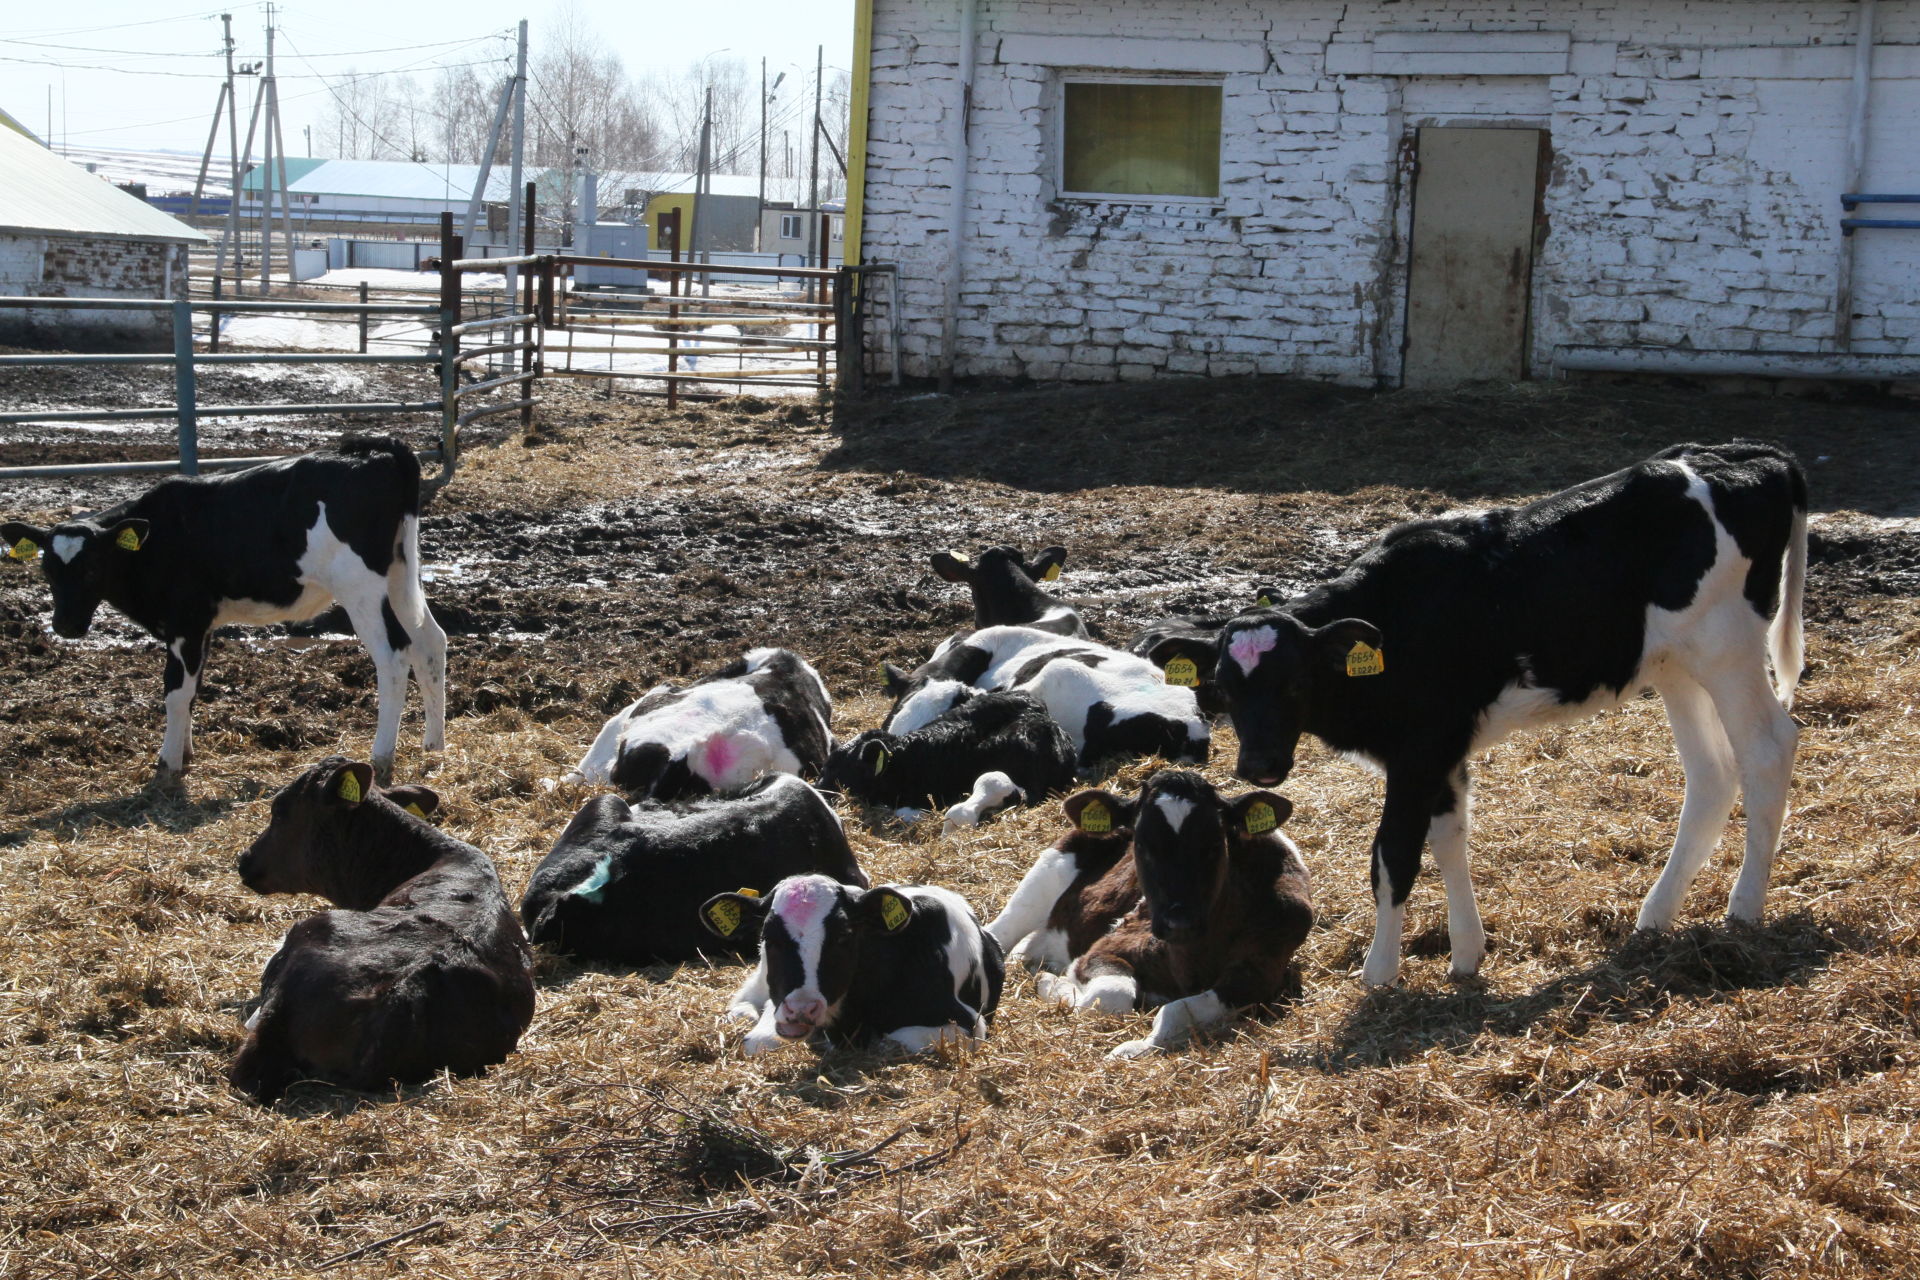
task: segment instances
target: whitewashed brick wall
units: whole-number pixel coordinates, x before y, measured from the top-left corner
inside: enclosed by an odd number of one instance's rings
[[[1498,118],[1548,129],[1553,165],[1544,200],[1549,232],[1534,272],[1533,339],[1536,369],[1561,342],[1779,351],[1830,350],[1855,3],[1759,0],[1265,0],[981,0],[958,347],[961,374],[1106,380],[1188,373],[1286,372],[1361,384],[1398,378],[1408,205],[1405,140],[1421,122]],[[907,371],[933,373],[940,348],[958,95],[956,0],[877,0],[863,255],[900,264]],[[1087,37],[1088,57],[1129,59],[1127,40],[1151,40],[1157,56],[1223,68],[1222,196],[1209,204],[1097,203],[1056,198],[1053,105],[1062,38]],[[1868,189],[1920,192],[1920,2],[1880,4]],[[1375,72],[1377,34],[1424,31],[1551,32],[1572,38],[1564,68],[1546,76],[1410,77]],[[1920,231],[1863,231],[1857,238],[1855,351],[1920,354]],[[1052,66],[1006,59],[1046,43]],[[1889,207],[1863,213],[1920,217],[1920,209]]]

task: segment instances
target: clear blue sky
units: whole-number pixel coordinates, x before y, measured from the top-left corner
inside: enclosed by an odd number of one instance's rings
[[[18,0],[0,31],[0,106],[38,134],[47,132],[51,97],[52,139],[79,147],[198,151],[204,146],[221,79],[220,13],[232,13],[237,63],[264,58],[265,3],[188,9],[176,0],[81,0],[70,9]],[[456,6],[388,0],[293,0],[276,6],[276,64],[284,130],[292,153],[305,152],[302,128],[325,120],[329,101],[326,85],[351,67],[362,73],[402,69],[426,79],[443,63],[488,62],[510,71],[513,29],[523,17],[530,22],[530,45],[537,54],[543,23],[555,21],[564,7],[549,0],[533,3],[469,0]],[[769,64],[771,73],[811,74],[815,46],[825,44],[828,68],[849,67],[853,0],[575,0],[572,9],[638,79],[655,70],[678,70],[711,53]],[[243,129],[254,82],[240,79]]]

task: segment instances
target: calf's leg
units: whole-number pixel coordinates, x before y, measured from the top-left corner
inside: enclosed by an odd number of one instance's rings
[[[1762,918],[1765,896],[1784,821],[1798,732],[1797,727],[1778,699],[1764,668],[1756,662],[1700,673],[1724,728],[1739,768],[1747,824],[1745,853],[1740,871],[1730,895],[1727,916],[1731,921],[1756,923]]]
[[[1471,787],[1464,764],[1449,784],[1441,789],[1428,827],[1427,840],[1446,893],[1451,956],[1450,975],[1456,979],[1472,978],[1477,973],[1485,955],[1486,939],[1469,872],[1467,849],[1470,827]]]
[[[1376,930],[1362,969],[1363,981],[1372,986],[1390,986],[1398,979],[1406,903],[1418,873],[1420,852],[1438,804],[1439,785],[1424,774],[1415,774],[1389,766],[1383,812],[1372,850],[1371,883],[1376,903]],[[1457,872],[1464,873],[1464,818],[1459,832],[1460,850]],[[1465,886],[1467,901],[1471,901],[1471,884]]]
[[[366,581],[340,585],[334,593],[371,656],[376,672],[377,726],[370,759],[377,783],[384,786],[391,781],[399,724],[403,709],[407,668],[406,635],[388,606],[384,579],[374,577],[369,569]]]
[[[208,644],[210,632],[196,636],[190,635],[170,641],[163,676],[164,699],[166,726],[159,757],[158,774],[163,781],[177,779],[187,769],[192,757],[192,737],[191,714]]]
[[[1735,797],[1737,773],[1733,750],[1707,691],[1692,678],[1676,672],[1663,678],[1658,686],[1685,775],[1685,793],[1673,847],[1663,870],[1643,902],[1635,927],[1646,932],[1670,929],[1689,890],[1725,830]]]

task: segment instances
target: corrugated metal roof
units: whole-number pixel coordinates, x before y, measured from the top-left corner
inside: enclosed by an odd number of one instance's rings
[[[180,242],[205,242],[205,235],[9,129],[0,129],[0,230],[22,232]]]
[[[288,160],[287,184],[291,193],[374,198],[399,198],[458,203],[467,201],[479,174],[479,165],[403,161],[317,160]],[[695,186],[693,173],[644,172],[600,176],[600,188],[603,207],[627,187],[641,188],[653,194],[691,192]],[[715,195],[756,196],[760,187],[757,176],[713,175],[710,186]],[[504,202],[510,198],[510,172],[505,165],[495,165],[489,176],[487,199]],[[260,191],[265,177],[258,166],[243,178],[243,189]],[[551,170],[528,170],[528,179],[545,177]]]

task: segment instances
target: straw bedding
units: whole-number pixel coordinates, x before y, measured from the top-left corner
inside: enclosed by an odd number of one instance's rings
[[[1443,899],[1431,874],[1416,888],[1403,987],[1368,993],[1354,977],[1373,925],[1363,856],[1379,802],[1379,780],[1311,746],[1287,786],[1319,910],[1296,1005],[1179,1053],[1128,1065],[1103,1061],[1146,1017],[1067,1017],[1014,982],[987,1045],[913,1058],[797,1049],[747,1062],[718,1016],[739,967],[603,968],[543,957],[539,1013],[518,1054],[487,1075],[375,1096],[303,1084],[275,1111],[252,1106],[222,1080],[262,964],[314,900],[252,897],[231,871],[275,788],[315,756],[365,752],[374,721],[369,664],[353,639],[324,630],[240,634],[217,645],[186,794],[141,790],[159,732],[158,654],[103,616],[105,644],[66,647],[43,632],[44,587],[17,570],[0,577],[0,1128],[0,1275],[23,1276],[421,1275],[426,1276],[1096,1276],[1851,1277],[1920,1271],[1920,896],[1914,857],[1920,813],[1920,621],[1911,533],[1853,516],[1818,523],[1799,767],[1764,926],[1730,929],[1719,920],[1738,854],[1737,824],[1668,936],[1633,936],[1633,913],[1664,859],[1683,784],[1658,702],[1506,742],[1479,764],[1474,864],[1492,947],[1480,981],[1448,982]],[[402,736],[401,779],[430,771],[448,829],[488,851],[515,896],[587,789],[554,785],[611,708],[657,680],[701,670],[753,643],[790,643],[828,675],[841,735],[878,722],[877,662],[922,655],[967,612],[924,567],[927,551],[1007,541],[1070,546],[1062,589],[1114,638],[1161,609],[1233,603],[1256,581],[1296,584],[1332,570],[1369,533],[1405,515],[1552,489],[1685,438],[1776,437],[1808,457],[1819,509],[1912,516],[1920,489],[1902,416],[1885,408],[1561,387],[1416,398],[1254,382],[1117,392],[1016,389],[825,410],[742,400],[677,412],[563,391],[541,448],[506,441],[479,449],[428,518],[427,559],[450,566],[428,591],[453,632],[451,750],[430,762]],[[849,834],[876,879],[939,881],[992,914],[1060,822],[1050,805],[954,837],[849,810]],[[1224,727],[1207,774],[1234,791]]]

